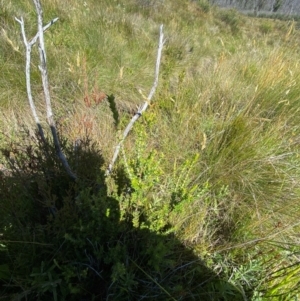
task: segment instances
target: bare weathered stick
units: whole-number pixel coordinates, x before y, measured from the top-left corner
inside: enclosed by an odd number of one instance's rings
[[[25,66],[26,82],[27,94],[29,103],[33,116],[38,128],[39,133],[43,141],[45,142],[45,138],[44,134],[36,109],[33,99],[32,95],[31,86],[31,51],[33,46],[36,42],[38,38],[39,34],[37,33],[35,37],[30,41],[28,41],[26,35],[25,30],[25,26],[23,18],[20,19],[16,18],[14,19],[19,23],[21,27],[21,31],[23,39],[24,44],[26,49],[26,68]],[[47,30],[48,28],[58,20],[58,18],[55,18],[45,26],[44,25],[43,31]]]
[[[47,120],[50,127],[53,138],[53,140],[57,154],[63,165],[66,171],[71,178],[75,180],[77,179],[77,176],[73,173],[63,152],[62,151],[60,143],[57,132],[55,121],[53,115],[50,95],[48,78],[47,69],[47,61],[44,40],[43,16],[43,11],[39,0],[33,0],[34,4],[35,4],[36,10],[38,17],[38,31],[39,47],[40,61],[41,65],[39,67],[41,73],[45,100],[46,106],[47,116]]]
[[[106,171],[106,175],[108,175],[112,172],[113,168],[114,165],[118,157],[120,149],[124,141],[128,135],[134,124],[142,115],[149,105],[152,98],[155,93],[158,83],[159,76],[159,72],[161,57],[163,46],[165,42],[164,39],[163,29],[163,25],[160,26],[160,31],[159,44],[158,48],[156,64],[155,73],[154,83],[147,98],[147,99],[142,106],[140,106],[137,112],[132,118],[127,126],[124,131],[121,139],[115,149],[115,151],[112,159],[107,170]]]

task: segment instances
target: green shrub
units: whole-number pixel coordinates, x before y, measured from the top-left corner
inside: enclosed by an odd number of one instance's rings
[[[273,24],[267,20],[263,22],[262,22],[259,28],[260,30],[263,34],[267,34],[271,32],[273,30],[274,30]]]
[[[205,0],[198,0],[197,2],[201,9],[204,13],[208,13],[210,10],[210,5],[209,1]]]
[[[227,10],[229,9],[218,10],[218,18],[228,26],[233,34],[235,34],[239,33],[241,24],[241,20],[237,11],[233,9]]]
[[[188,300],[201,295],[203,300],[218,300],[221,296],[235,292],[232,300],[240,300],[239,294],[233,286],[228,286],[226,293],[216,284],[212,293],[212,282],[221,283],[221,277],[210,270],[170,232],[172,227],[169,217],[173,209],[179,210],[181,199],[191,202],[185,180],[179,180],[173,194],[167,190],[163,194],[163,175],[157,153],[146,153],[145,132],[141,128],[137,130],[138,137],[136,150],[137,154],[129,160],[126,171],[119,166],[115,176],[115,193],[109,194],[103,170],[103,158],[88,138],[75,147],[64,140],[62,146],[78,176],[78,181],[74,182],[65,172],[58,159],[50,141],[45,145],[27,133],[21,143],[8,146],[1,151],[8,157],[9,173],[2,177],[0,191],[2,219],[0,225],[2,231],[0,261],[8,263],[0,266],[0,280],[5,286],[4,293],[19,300],[77,300],[86,298],[90,300],[139,300],[144,296],[151,300],[177,300],[181,298]]]

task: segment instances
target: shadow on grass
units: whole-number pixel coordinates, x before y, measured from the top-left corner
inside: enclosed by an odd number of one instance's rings
[[[62,143],[65,152],[79,179],[76,183],[66,175],[55,154],[55,149],[48,145],[43,145],[39,139],[32,138],[19,145],[13,145],[1,151],[8,157],[9,169],[1,174],[0,193],[1,202],[0,207],[0,278],[1,290],[0,297],[9,300],[188,300],[245,300],[240,292],[233,286],[210,269],[172,234],[150,232],[150,230],[133,227],[133,218],[123,207],[121,212],[119,202],[108,194],[103,167],[105,161],[89,140],[82,141],[75,149],[66,142]]]

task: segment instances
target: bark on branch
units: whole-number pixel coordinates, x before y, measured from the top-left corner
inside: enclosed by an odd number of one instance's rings
[[[158,49],[157,56],[155,71],[154,82],[146,101],[145,101],[143,105],[140,106],[137,112],[132,118],[127,126],[124,131],[121,139],[116,147],[114,152],[113,157],[106,172],[107,177],[112,172],[113,168],[114,165],[117,159],[122,145],[124,141],[128,135],[134,124],[142,115],[145,112],[149,105],[156,91],[158,83],[159,77],[159,72],[162,52],[163,46],[165,42],[164,38],[163,29],[163,25],[161,25],[160,28],[160,33]]]

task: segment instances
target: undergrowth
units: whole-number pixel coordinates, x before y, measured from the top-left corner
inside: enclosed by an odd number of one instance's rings
[[[241,300],[239,292],[234,286],[227,284],[221,273],[217,273],[208,268],[202,260],[176,238],[169,216],[175,211],[180,213],[179,203],[182,195],[188,204],[192,202],[193,191],[188,192],[188,184],[182,179],[163,190],[163,176],[156,153],[147,153],[142,137],[145,133],[138,130],[141,145],[137,145],[138,155],[130,160],[126,168],[120,166],[110,186],[115,186],[116,193],[109,193],[102,166],[104,162],[101,154],[96,150],[88,139],[82,141],[76,149],[65,141],[63,147],[80,180],[75,182],[66,175],[55,154],[55,150],[51,145],[51,140],[45,147],[38,139],[27,134],[21,144],[7,146],[2,151],[7,158],[10,169],[8,174],[2,175],[1,188],[1,211],[4,215],[0,227],[2,232],[1,241],[1,269],[2,297],[9,296],[15,300],[140,300],[197,300],[200,295],[202,300],[218,300],[227,296],[228,300]],[[185,166],[181,172],[185,173]]]

